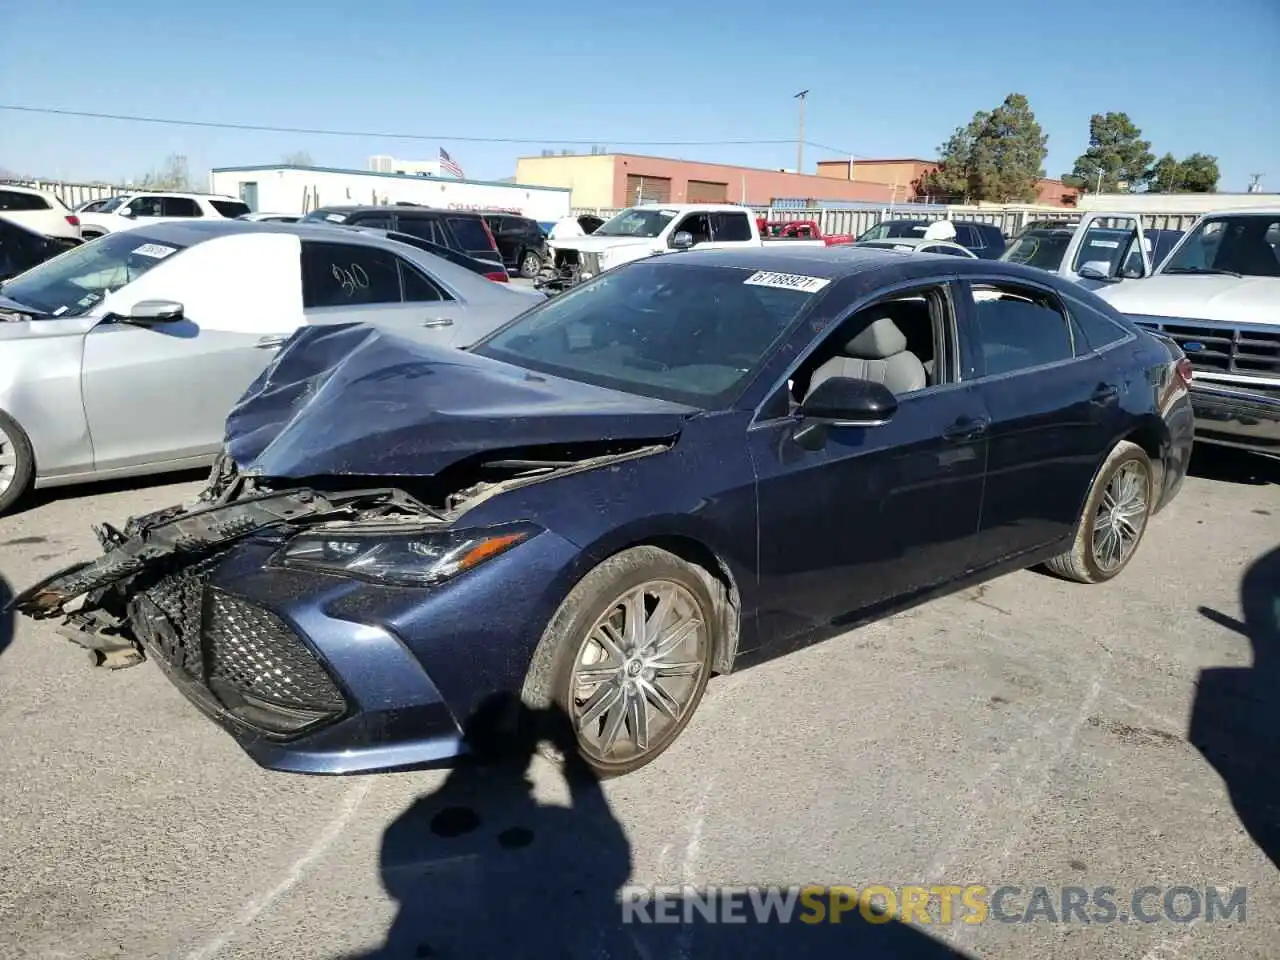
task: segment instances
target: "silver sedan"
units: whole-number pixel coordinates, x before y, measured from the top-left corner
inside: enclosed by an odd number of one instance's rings
[[[0,285],[0,511],[12,506],[29,488],[186,469],[208,464],[220,449],[225,415],[294,331],[306,325],[363,321],[421,341],[464,347],[542,301],[540,294],[491,281],[421,250],[382,238],[323,225],[207,221],[159,224],[108,235],[56,257]]]
[[[977,259],[977,255],[965,247],[952,241],[937,239],[927,239],[919,237],[896,237],[887,239],[856,242],[853,246],[867,248],[899,250],[905,252],[950,255]]]

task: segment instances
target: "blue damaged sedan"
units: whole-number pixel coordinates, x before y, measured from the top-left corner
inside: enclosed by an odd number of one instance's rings
[[[14,603],[27,617],[61,620],[63,632],[113,669],[152,659],[262,766],[304,773],[356,773],[448,766],[467,754],[467,719],[502,694],[568,718],[581,755],[601,777],[627,773],[655,760],[687,726],[712,676],[778,655],[965,585],[1036,564],[1082,584],[1109,581],[1130,563],[1151,518],[1179,492],[1194,437],[1186,359],[1171,341],[1139,329],[1092,293],[1038,270],[999,262],[849,248],[801,251],[689,251],[624,265],[522,315],[465,351],[436,348],[359,324],[299,330],[229,414],[222,456],[196,501],[98,529],[103,553],[27,589]]]

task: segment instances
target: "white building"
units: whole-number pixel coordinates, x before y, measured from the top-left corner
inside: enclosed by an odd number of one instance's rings
[[[522,214],[538,221],[551,221],[570,216],[570,188],[523,185],[516,183],[438,178],[429,176],[319,167],[272,164],[212,169],[209,180],[209,192],[241,198],[254,211],[300,215],[325,205],[385,205],[405,202],[443,209],[504,211]]]
[[[368,158],[368,169],[373,172],[418,175],[436,177],[440,176],[440,160],[426,161],[405,160],[386,155],[376,155]]]

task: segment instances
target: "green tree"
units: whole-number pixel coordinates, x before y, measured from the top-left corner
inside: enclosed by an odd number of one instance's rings
[[[1190,155],[1180,163],[1180,192],[1212,193],[1216,192],[1220,174],[1216,157],[1197,152]]]
[[[985,118],[975,138],[970,158],[970,193],[975,200],[997,202],[1031,202],[1037,198],[1036,182],[1046,176],[1043,165],[1047,152],[1048,138],[1037,121],[1026,97],[1013,92]]]
[[[1099,183],[1101,192],[1135,191],[1143,181],[1155,158],[1150,150],[1151,144],[1141,138],[1141,131],[1124,112],[1110,112],[1105,114],[1094,114],[1090,120],[1090,138],[1088,148],[1075,162],[1072,172],[1063,176],[1064,183],[1091,192],[1099,191]]]
[[[1211,193],[1216,191],[1220,176],[1216,157],[1197,152],[1179,162],[1171,153],[1167,153],[1154,164],[1145,176],[1148,191],[1155,193]]]
[[[919,178],[913,186],[917,195],[926,196],[938,202],[968,202],[970,188],[970,166],[974,142],[989,113],[979,111],[967,126],[957,127],[947,141],[938,148],[939,160],[936,167]]]
[[[937,168],[919,179],[916,185],[917,193],[943,200],[1007,202],[1030,201],[1036,198],[1036,181],[1044,177],[1043,163],[1047,152],[1047,140],[1024,94],[1011,93],[993,111],[978,111],[967,126],[958,128],[940,148]]]

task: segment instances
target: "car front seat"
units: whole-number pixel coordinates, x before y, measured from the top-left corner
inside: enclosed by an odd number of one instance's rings
[[[928,381],[926,370],[919,358],[907,349],[907,338],[889,317],[880,317],[847,343],[844,353],[821,364],[813,373],[809,388],[810,393],[823,380],[833,377],[863,379],[881,383],[896,395],[925,388]]]

